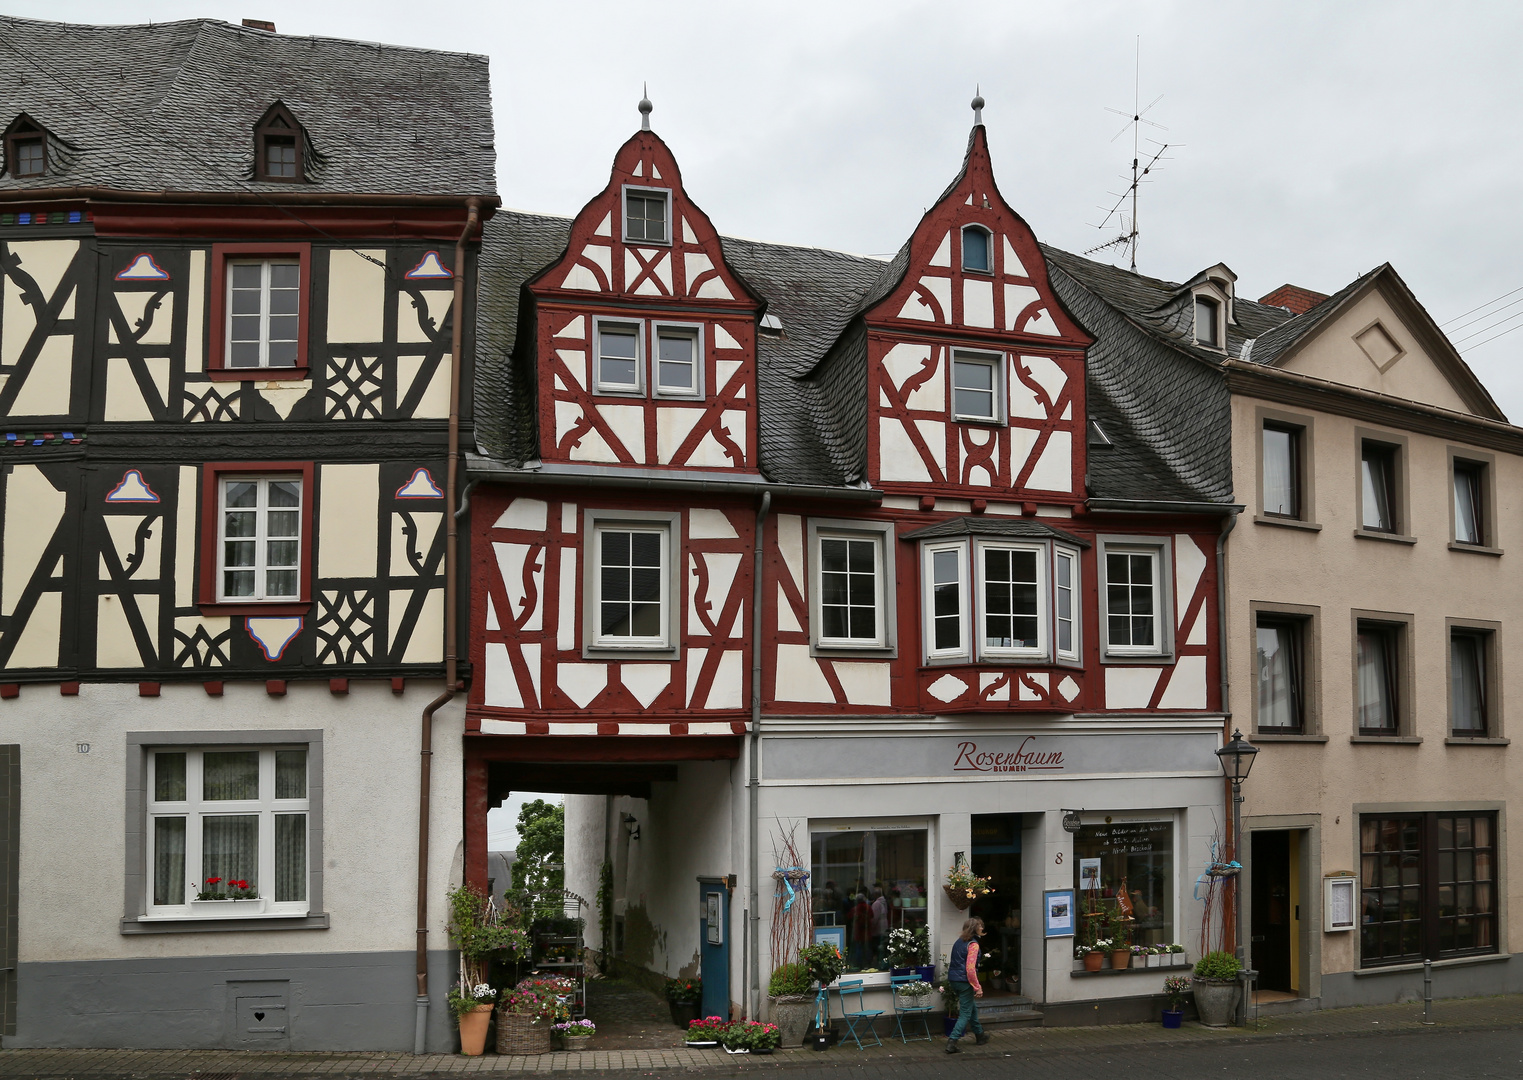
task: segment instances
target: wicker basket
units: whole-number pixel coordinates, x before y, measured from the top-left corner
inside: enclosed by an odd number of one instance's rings
[[[550,1020],[541,1017],[536,1024],[533,1016],[511,1013],[499,1009],[497,1019],[497,1038],[496,1049],[499,1054],[522,1055],[536,1055],[552,1052],[552,1025]]]
[[[947,885],[943,885],[944,891],[952,904],[959,910],[965,910],[973,904],[974,898],[968,897],[965,890],[955,890]]]

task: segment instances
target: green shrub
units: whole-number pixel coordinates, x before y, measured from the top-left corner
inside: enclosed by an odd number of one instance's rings
[[[1207,953],[1195,964],[1194,973],[1197,978],[1220,980],[1236,980],[1241,965],[1233,955],[1224,951],[1218,950]]]
[[[823,986],[833,983],[840,977],[845,967],[845,960],[833,944],[821,943],[799,949],[799,960],[808,967],[811,976]]]
[[[774,971],[769,981],[768,992],[770,996],[777,997],[796,995],[806,995],[810,993],[812,980],[808,966],[802,963],[790,963],[782,965]]]

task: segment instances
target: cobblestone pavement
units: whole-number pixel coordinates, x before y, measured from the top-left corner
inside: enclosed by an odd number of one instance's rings
[[[594,978],[587,981],[588,1016],[597,1024],[597,1045],[600,1050],[617,1051],[680,1049],[683,1032],[672,1022],[669,1009],[664,1000],[632,983],[616,979]]]
[[[1155,1024],[1105,1026],[995,1029],[986,1047],[967,1046],[956,1058],[944,1054],[944,1042],[890,1043],[860,1051],[850,1046],[822,1054],[795,1048],[762,1057],[728,1056],[717,1050],[656,1049],[596,1050],[529,1057],[342,1053],[237,1052],[218,1051],[0,1050],[0,1077],[121,1077],[136,1080],[289,1080],[296,1077],[421,1076],[462,1073],[556,1073],[590,1071],[644,1078],[692,1074],[720,1077],[787,1069],[800,1080],[846,1069],[870,1077],[1082,1077],[1121,1074],[1128,1080],[1208,1072],[1250,1078],[1379,1076],[1383,1080],[1434,1076],[1449,1080],[1523,1076],[1523,994],[1437,1002],[1432,1027],[1423,1027],[1421,1005],[1401,1004],[1266,1017],[1247,1029],[1209,1029],[1194,1023],[1170,1032]]]

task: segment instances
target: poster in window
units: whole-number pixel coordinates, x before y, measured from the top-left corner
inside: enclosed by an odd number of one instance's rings
[[[721,898],[719,893],[711,892],[706,895],[707,907],[706,922],[707,942],[712,945],[722,945]]]
[[[1073,936],[1075,932],[1075,891],[1064,889],[1044,892],[1044,933],[1046,937],[1056,937]]]
[[[814,927],[814,944],[827,943],[833,945],[844,957],[846,953],[846,926],[831,926],[827,927]]]
[[[1081,891],[1099,889],[1101,882],[1101,866],[1102,860],[1098,858],[1081,858],[1079,862],[1079,886]]]

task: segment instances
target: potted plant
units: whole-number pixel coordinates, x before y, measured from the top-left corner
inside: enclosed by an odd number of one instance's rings
[[[959,859],[950,869],[943,889],[954,906],[961,910],[965,910],[977,899],[994,891],[988,883],[988,879],[973,874],[964,860]]]
[[[771,1054],[781,1043],[781,1032],[778,1025],[771,1023],[748,1022],[748,1031],[746,1037],[748,1047],[753,1054]]]
[[[1168,999],[1168,1006],[1162,1013],[1162,1025],[1166,1028],[1180,1028],[1182,1020],[1184,997],[1190,990],[1191,981],[1188,975],[1174,975],[1165,978],[1164,989]]]
[[[931,963],[931,953],[927,926],[923,925],[913,930],[903,926],[890,931],[886,952],[892,975],[898,976],[916,974],[925,982],[934,982],[935,970]]]
[[[1159,967],[1161,960],[1161,955],[1157,947],[1148,947],[1145,951],[1145,963],[1146,967],[1152,968]]]
[[[1168,946],[1170,966],[1187,966],[1188,964],[1185,948],[1182,944],[1175,943]]]
[[[497,1050],[499,1054],[543,1054],[552,1050],[552,1026],[558,1020],[557,1011],[563,1007],[558,1000],[537,989],[520,984],[502,994],[499,1006],[497,1033]]]
[[[772,1053],[779,1043],[779,1033],[776,1025],[751,1020],[728,1023],[718,1034],[719,1044],[730,1054]]]
[[[807,967],[812,978],[822,987],[832,984],[840,977],[845,967],[845,960],[834,944],[822,942],[817,944],[801,948],[798,953],[799,961]]]
[[[810,971],[806,963],[796,962],[782,965],[772,973],[768,986],[770,1019],[779,1028],[781,1045],[798,1046],[802,1043],[814,1010]]]
[[[1219,950],[1207,953],[1195,965],[1193,991],[1194,1001],[1202,1023],[1212,1027],[1230,1026],[1236,1015],[1241,989],[1238,979],[1240,964],[1232,954]]]
[[[930,983],[920,980],[913,982],[900,984],[894,987],[895,1008],[907,1007],[914,1008],[922,1007],[926,1004],[925,998],[931,994],[933,987]]]
[[[474,1033],[478,1024],[482,1041],[478,1054],[484,1050],[487,1023],[490,1019],[490,1000],[497,995],[490,993],[489,977],[492,960],[501,954],[516,960],[527,954],[529,945],[528,935],[503,914],[484,893],[462,886],[446,893],[449,916],[447,929],[450,942],[461,954],[462,983],[458,998],[463,1004],[455,1013],[461,1032],[463,1053],[472,1053],[465,1048],[468,1027]],[[469,1010],[462,1011],[466,996],[476,1001]],[[488,1006],[484,1016],[476,1010],[481,1003]],[[484,986],[489,993],[484,997],[479,993]],[[452,1004],[458,999],[452,995]]]
[[[698,1018],[701,1007],[702,989],[701,979],[695,978],[666,979],[665,993],[673,1023],[680,1028],[685,1028]]]
[[[712,1048],[719,1045],[720,1036],[729,1025],[728,1021],[718,1016],[696,1019],[691,1022],[685,1035],[685,1044],[692,1049]]]
[[[936,986],[942,997],[942,1003],[945,1010],[944,1025],[945,1036],[949,1038],[959,1016],[960,1012],[958,995],[956,990],[949,981],[943,980]]]
[[[569,1051],[579,1051],[587,1049],[592,1045],[592,1037],[596,1032],[596,1027],[593,1021],[584,1018],[580,1020],[570,1020],[552,1025],[552,1030],[559,1040],[563,1049]]]
[[[207,915],[220,915],[256,913],[263,910],[264,900],[258,894],[257,887],[244,879],[225,879],[219,876],[206,878],[195,898],[190,903],[192,911]]]
[[[487,982],[474,985],[461,984],[451,987],[447,996],[450,1008],[456,1018],[460,1033],[462,1055],[479,1056],[484,1052],[493,1005],[497,996],[496,992]]]

